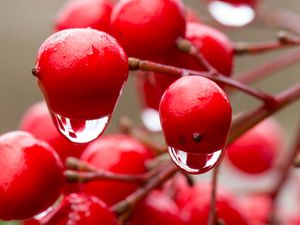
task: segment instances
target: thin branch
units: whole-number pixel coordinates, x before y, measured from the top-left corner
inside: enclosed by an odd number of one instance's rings
[[[136,204],[141,200],[149,193],[154,189],[158,187],[172,177],[178,172],[178,168],[172,163],[172,164],[167,165],[160,173],[148,180],[148,182],[142,187],[141,187],[133,193],[120,202],[110,208],[120,217],[124,215],[128,216],[132,211]]]
[[[264,92],[248,86],[241,83],[237,81],[227,77],[223,75],[218,75],[207,72],[202,72],[185,69],[175,67],[161,64],[150,61],[137,59],[138,58],[129,58],[129,66],[130,70],[137,70],[150,71],[164,74],[177,77],[190,75],[201,76],[226,85],[240,90],[246,93],[264,101],[271,104],[274,100],[272,96]]]
[[[161,146],[153,142],[153,141],[145,131],[139,128],[134,126],[132,121],[127,117],[124,117],[124,116],[120,118],[119,123],[119,128],[122,133],[128,134],[135,138],[152,150],[157,154],[155,155],[160,155],[166,153],[167,151],[167,147],[165,146]]]
[[[297,83],[296,85],[290,88],[275,96],[275,100],[274,104],[264,104],[253,110],[249,112],[243,114],[236,118],[233,122],[229,136],[228,141],[228,146],[230,144],[248,130],[267,117],[283,108],[289,104],[295,101],[300,99],[300,83]]]
[[[274,50],[280,49],[285,47],[289,47],[293,46],[300,45],[300,38],[297,36],[289,34],[283,31],[282,31],[278,33],[277,39],[278,40],[261,43],[249,43],[241,42],[235,43],[234,49],[234,53],[238,55],[251,54],[255,54],[267,52]]]
[[[242,82],[240,83],[248,84],[250,83],[266,77],[295,63],[298,63],[300,59],[300,48],[298,47],[271,60],[260,66],[238,75],[235,75],[237,81]]]
[[[66,161],[66,166],[70,169],[74,169],[72,170],[65,170],[64,174],[68,182],[84,182],[82,183],[98,180],[114,180],[128,182],[139,183],[143,183],[155,175],[161,170],[161,166],[157,166],[157,167],[144,174],[138,175],[134,175],[120,174],[104,170],[97,168],[90,164],[81,160],[77,159],[78,158],[69,157]],[[75,170],[80,170],[78,171],[73,171]]]

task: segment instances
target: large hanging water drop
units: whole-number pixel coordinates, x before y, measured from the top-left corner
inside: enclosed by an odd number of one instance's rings
[[[190,153],[180,150],[174,148],[169,146],[168,148],[171,158],[177,166],[188,173],[195,174],[201,174],[206,172],[212,169],[216,164],[220,158],[221,155],[223,150],[220,150],[210,154],[198,154]]]
[[[62,134],[73,143],[87,143],[95,139],[101,135],[105,130],[111,117],[111,115],[109,115],[102,117],[98,119],[91,120],[77,119],[71,119],[52,112],[51,111],[51,115],[53,119],[55,126],[57,127],[61,134]]]
[[[162,129],[160,121],[159,113],[157,110],[150,108],[146,108],[142,110],[141,114],[141,118],[144,125],[147,129],[153,132],[158,132],[162,130]]]
[[[208,3],[208,9],[211,14],[213,17],[215,19],[220,23],[226,26],[230,26],[237,27],[244,26],[254,20],[255,16],[255,11],[253,7],[253,2],[251,5],[251,1],[244,1],[246,2],[240,1],[243,3],[232,3],[222,0],[209,0]]]

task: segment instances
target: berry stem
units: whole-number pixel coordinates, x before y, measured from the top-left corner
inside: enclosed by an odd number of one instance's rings
[[[275,100],[274,104],[264,104],[260,106],[249,112],[245,113],[234,119],[229,136],[227,145],[228,144],[230,144],[248,130],[267,117],[283,108],[289,104],[294,102],[295,101],[300,99],[300,83],[297,83],[297,84],[282,92],[275,96]]]
[[[73,170],[65,170],[64,174],[68,182],[80,182],[84,183],[99,180],[114,180],[127,182],[138,183],[143,183],[160,172],[161,168],[161,166],[159,166],[155,168],[144,174],[139,175],[135,175],[119,174],[104,170],[99,169],[94,167],[88,163],[72,157],[68,157],[66,163],[67,168],[71,169]],[[78,171],[73,171],[75,170],[80,170]]]
[[[278,40],[261,43],[249,43],[241,42],[235,43],[234,49],[234,53],[237,55],[252,54],[257,54],[272,51],[270,50],[275,50],[287,47],[298,45],[300,45],[300,38],[297,36],[292,35],[287,33],[283,31],[282,31],[278,33],[277,39]]]
[[[285,68],[291,65],[292,64],[299,62],[300,58],[300,48],[296,48],[271,60],[260,66],[243,73],[236,75],[236,80],[242,83],[247,84],[254,82],[260,79],[262,79],[268,76],[273,74],[273,73]]]
[[[138,140],[153,151],[156,155],[160,155],[165,153],[168,151],[167,150],[166,146],[161,146],[153,142],[154,141],[150,139],[152,138],[143,130],[139,128],[134,126],[132,121],[127,117],[124,117],[124,116],[120,118],[119,123],[119,128],[122,133],[130,135]]]
[[[135,205],[154,189],[156,188],[165,182],[172,177],[178,172],[178,169],[172,162],[162,169],[160,173],[148,180],[146,184],[138,189],[133,193],[120,202],[113,206],[112,207],[112,211],[114,211],[122,221],[123,222],[127,219]],[[125,216],[127,218],[124,218],[124,214]]]
[[[222,75],[209,72],[202,72],[185,69],[166,65],[161,64],[146,60],[142,60],[135,58],[129,58],[128,61],[130,70],[135,70],[150,71],[164,74],[177,77],[190,75],[201,76],[226,85],[240,90],[246,93],[264,101],[267,103],[272,103],[274,100],[272,96],[266,93],[241,83],[235,80]]]

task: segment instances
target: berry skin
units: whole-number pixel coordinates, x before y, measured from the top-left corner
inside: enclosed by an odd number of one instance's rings
[[[272,168],[283,145],[283,133],[281,128],[276,121],[271,119],[267,119],[254,127],[247,132],[227,148],[227,153],[229,161],[237,168],[241,171],[245,172],[249,174],[259,174],[267,171]]]
[[[179,217],[180,211],[179,209],[173,200],[164,193],[159,191],[152,191],[146,198],[146,199],[138,204],[134,210],[131,218],[128,225],[138,225],[142,224],[147,225],[164,225],[168,224],[177,225],[185,225],[184,221]]]
[[[117,225],[116,216],[112,213],[104,202],[95,197],[82,194],[72,194],[65,197],[58,207],[51,212],[46,217],[42,219],[42,225],[66,225],[70,224],[75,225],[99,225],[97,224],[106,225]]]
[[[93,165],[97,168],[121,174],[126,174],[137,175],[147,172],[145,164],[145,161],[152,158],[152,153],[143,145],[132,137],[125,135],[109,135],[97,140],[89,145],[82,155],[81,159]],[[127,196],[136,190],[139,185],[132,183],[117,181],[108,181],[102,180],[100,181],[94,181],[82,185],[83,192],[97,196],[110,206],[122,200]]]
[[[248,5],[255,6],[257,4],[258,0],[217,0],[219,1],[229,3],[237,6],[242,5]]]
[[[69,0],[59,12],[55,21],[55,30],[58,31],[71,28],[88,28],[88,27],[106,32],[109,32],[110,20],[111,13],[113,8],[113,3],[108,0]]]
[[[210,80],[199,76],[188,76],[180,78],[176,81],[167,89],[162,98],[159,106],[160,118],[166,142],[171,147],[188,153],[201,154],[208,154],[213,153],[224,148],[231,123],[231,115],[232,113],[230,104],[225,93],[217,84]]]
[[[180,194],[185,196],[185,200],[180,202],[179,208],[181,208],[181,216],[187,220],[186,224],[191,225],[206,225],[208,221],[209,212],[210,208],[210,195],[211,189],[210,185],[206,184],[198,183],[193,187],[189,189],[185,189],[184,193]],[[223,222],[222,224],[231,225],[249,225],[248,221],[243,212],[240,208],[238,204],[232,196],[226,192],[221,190],[218,194],[216,205],[216,211],[219,220]]]
[[[175,46],[176,39],[184,36],[186,20],[185,19],[185,15],[184,6],[181,0],[122,0],[118,2],[113,10],[111,20],[111,32],[124,48],[130,57],[131,56],[142,58],[150,58],[158,55],[162,52],[166,52]]]
[[[46,103],[42,101],[35,104],[30,107],[24,114],[21,121],[20,126],[20,130],[26,131],[32,134],[37,138],[44,141],[48,142],[54,149],[58,154],[64,163],[67,157],[75,157],[79,158],[81,154],[87,145],[85,144],[76,144],[72,143],[60,134],[54,125],[51,117],[48,110]]]
[[[126,54],[114,39],[109,34],[92,29],[79,29],[69,29],[58,32],[49,37],[41,46],[38,53],[36,65],[33,71],[38,79],[38,83],[43,93],[50,111],[65,117],[72,119],[94,120],[112,114],[120,94],[120,92],[128,76],[128,66]]]
[[[61,193],[63,185],[63,169],[62,164],[54,150],[45,142],[38,140],[28,133],[19,131],[15,131],[0,136],[0,215],[0,219],[5,220],[18,220],[30,218],[44,211],[54,203]]]
[[[23,225],[41,225],[41,224],[38,220],[34,219],[30,219],[25,221],[24,220]]]

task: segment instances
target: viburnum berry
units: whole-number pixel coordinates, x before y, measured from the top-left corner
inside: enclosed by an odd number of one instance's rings
[[[135,208],[128,224],[131,225],[138,225],[142,224],[147,225],[164,225],[168,224],[177,225],[183,225],[185,224],[183,220],[180,216],[180,210],[172,199],[164,193],[159,191],[152,191],[146,198],[146,199],[139,203]]]
[[[26,131],[32,134],[37,138],[41,140],[45,141],[51,145],[58,154],[64,163],[67,157],[74,157],[79,158],[84,149],[87,147],[87,144],[76,144],[69,141],[61,134],[59,133],[57,129],[54,125],[48,109],[46,103],[43,101],[31,105],[23,115],[19,128],[24,131]]]
[[[255,17],[255,8],[259,1],[260,0],[208,0],[208,7],[209,11],[213,17],[215,19],[223,25],[237,27],[246,25],[252,21]]]
[[[30,219],[25,221],[24,220],[23,225],[41,225],[41,224],[38,220],[34,219]]]
[[[225,144],[231,123],[232,112],[230,103],[225,93],[217,84],[210,80],[199,76],[187,76],[179,79],[172,84],[165,92],[161,100],[159,108],[160,118],[162,127],[166,142],[169,147],[169,152],[174,162],[182,169],[190,173],[202,173],[207,171],[212,168],[217,161]]]
[[[54,26],[56,31],[59,31],[64,29],[75,28],[88,28],[88,27],[106,32],[109,32],[110,20],[111,13],[113,8],[113,3],[109,0],[69,0],[59,12],[56,18]]]
[[[185,196],[185,200],[180,202],[181,216],[187,220],[186,224],[191,225],[205,225],[208,223],[208,219],[210,210],[210,200],[211,186],[207,184],[199,183],[189,189],[184,189],[184,192],[180,195]],[[243,210],[240,208],[239,204],[233,196],[225,191],[221,190],[217,195],[216,206],[216,213],[218,221],[222,224],[233,225],[249,225],[249,224]]]
[[[129,56],[144,58],[147,58],[159,55],[161,52],[165,52],[175,46],[176,39],[184,36],[186,20],[185,19],[185,15],[184,6],[181,0],[120,0],[113,9],[111,20],[111,33],[125,49]]]
[[[31,134],[20,131],[15,131],[0,136],[0,215],[0,219],[5,220],[17,220],[30,218],[44,211],[52,205],[58,198],[61,193],[63,185],[63,166],[58,156],[50,145],[33,137]]]
[[[188,23],[187,26],[185,37],[188,40],[194,45],[207,61],[209,63],[220,73],[226,76],[230,76],[232,72],[233,66],[233,47],[231,42],[226,36],[226,35],[215,29],[206,25],[198,23]],[[160,60],[164,63],[173,66],[200,71],[205,71],[205,67],[193,56],[175,49],[165,56]],[[168,86],[180,77],[167,76],[163,74],[155,73],[155,79],[157,84],[164,92]]]
[[[69,29],[58,32],[50,36],[41,46],[38,53],[36,65],[33,71],[34,75],[38,78],[38,83],[43,93],[49,109],[54,121],[60,132],[73,142],[82,143],[88,142],[99,136],[104,130],[114,109],[128,75],[128,68],[127,57],[125,53],[113,37],[107,34],[93,29],[79,29]]]
[[[65,197],[60,204],[60,205],[47,215],[41,220],[43,225],[66,225],[70,224],[75,225],[96,225],[100,224],[105,225],[118,225],[115,214],[113,214],[105,203],[96,197],[82,194],[72,194]]]
[[[267,171],[273,167],[274,165],[282,147],[283,147],[283,132],[279,124],[275,120],[271,119],[267,119],[248,131],[227,148],[227,157],[232,164],[241,171],[245,172],[249,174],[259,174]]]
[[[153,157],[151,151],[142,144],[130,136],[124,135],[108,135],[97,140],[89,145],[82,155],[81,159],[91,164],[97,168],[121,174],[141,175],[147,172],[145,162]],[[97,196],[109,205],[112,205],[122,200],[138,188],[139,184],[117,181],[100,180],[83,184],[82,187],[83,192],[86,193]]]

